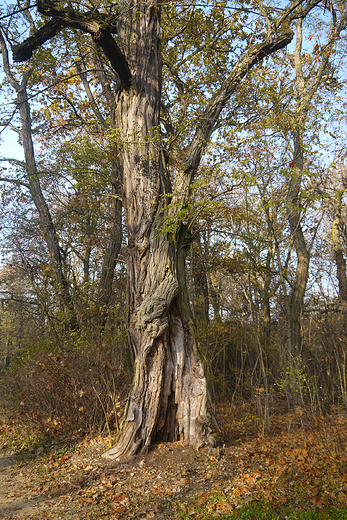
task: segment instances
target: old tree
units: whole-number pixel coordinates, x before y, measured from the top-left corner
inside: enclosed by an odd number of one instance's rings
[[[143,451],[153,442],[181,440],[194,446],[213,442],[209,427],[207,390],[203,367],[197,348],[185,280],[185,266],[186,252],[191,240],[191,227],[184,215],[189,203],[194,179],[212,134],[226,117],[233,117],[232,99],[240,84],[254,66],[276,51],[287,46],[294,36],[292,26],[307,15],[313,8],[324,9],[318,0],[297,0],[284,6],[282,2],[266,5],[261,2],[212,2],[197,6],[193,3],[166,4],[157,0],[133,0],[116,3],[106,1],[90,2],[36,0],[40,23],[23,42],[13,47],[13,57],[16,62],[29,60],[35,50],[63,30],[73,29],[91,39],[107,58],[120,80],[116,98],[114,136],[123,185],[123,202],[128,231],[128,332],[135,359],[134,378],[120,434],[115,447],[108,451],[107,456],[122,459]],[[191,88],[190,69],[197,73],[200,59],[205,72],[211,69],[211,76],[203,84]],[[171,83],[165,83],[166,93],[162,90],[163,74],[170,78]],[[180,128],[184,128],[184,137],[180,137]]]

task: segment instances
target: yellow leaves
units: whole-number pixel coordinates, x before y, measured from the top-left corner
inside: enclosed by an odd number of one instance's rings
[[[248,488],[244,486],[242,486],[235,488],[233,491],[233,495],[236,496],[242,495],[248,492]]]
[[[213,509],[218,512],[221,513],[227,513],[234,509],[234,508],[229,502],[225,501],[220,501],[222,502],[217,502],[213,505]]]
[[[346,507],[347,507],[347,496],[345,492],[340,491],[337,496],[337,499],[339,503]]]

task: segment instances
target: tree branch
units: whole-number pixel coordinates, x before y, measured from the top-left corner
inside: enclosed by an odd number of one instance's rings
[[[18,82],[13,75],[9,64],[8,51],[4,37],[0,27],[0,44],[2,56],[3,66],[4,71],[7,78],[10,84],[14,89],[17,93],[20,88],[20,86]]]
[[[31,57],[33,51],[39,47],[58,33],[62,27],[75,28],[91,35],[93,40],[102,50],[119,76],[122,85],[125,90],[129,90],[131,83],[131,73],[127,62],[118,45],[112,36],[113,28],[113,19],[108,19],[95,10],[82,14],[70,8],[63,9],[46,0],[38,0],[37,5],[38,11],[45,16],[50,16],[53,18],[43,26],[33,35],[28,38],[21,44],[13,47],[13,52],[14,60],[18,62],[23,61]]]
[[[279,18],[273,22],[272,29],[264,38],[262,42],[251,46],[244,53],[233,68],[227,79],[208,103],[204,112],[201,117],[201,121],[197,128],[190,144],[186,152],[183,164],[182,173],[178,176],[174,190],[181,203],[189,196],[189,189],[201,160],[202,155],[213,132],[216,128],[221,112],[237,89],[242,80],[253,66],[261,62],[264,58],[285,47],[291,42],[294,36],[294,32],[290,27],[290,23],[298,17],[297,9],[303,2],[303,0],[298,0],[290,5]],[[318,4],[320,0],[310,0],[307,5],[300,13],[300,16],[304,16]]]
[[[24,42],[18,45],[15,45],[12,47],[13,59],[16,62],[22,62],[27,60],[31,58],[34,50],[55,36],[61,30],[62,26],[61,22],[57,20],[52,19],[35,32],[33,35],[28,37]]]
[[[8,178],[4,177],[0,177],[0,182],[5,182],[12,183],[18,186],[23,186],[27,188],[27,189],[31,189],[30,188],[29,184],[26,183],[17,179]]]

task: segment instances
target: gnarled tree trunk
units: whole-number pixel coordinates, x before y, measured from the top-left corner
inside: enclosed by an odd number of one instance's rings
[[[128,48],[124,49],[133,77],[131,90],[122,92],[117,107],[117,125],[122,153],[124,204],[129,234],[128,279],[128,315],[130,340],[135,356],[135,375],[122,430],[116,446],[108,452],[107,456],[117,458],[133,455],[155,441],[172,441],[181,439],[191,444],[201,445],[205,437],[204,426],[206,414],[206,384],[202,365],[196,347],[185,286],[185,260],[187,244],[183,228],[174,241],[172,236],[160,231],[168,188],[165,168],[160,150],[160,141],[156,133],[159,125],[161,85],[161,58],[159,37],[160,9],[155,3],[147,4],[137,2],[133,9],[131,27],[121,27],[123,31],[129,30],[129,34],[124,34],[122,40],[128,42]]]

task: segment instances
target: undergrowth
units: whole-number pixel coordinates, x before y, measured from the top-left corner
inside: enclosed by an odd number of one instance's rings
[[[15,442],[22,447],[42,444],[46,438],[57,438],[88,433],[117,432],[130,380],[130,373],[119,360],[118,352],[99,349],[88,350],[75,350],[59,353],[42,351],[33,358],[16,360],[9,369],[0,375],[0,404],[3,417],[16,425]]]

